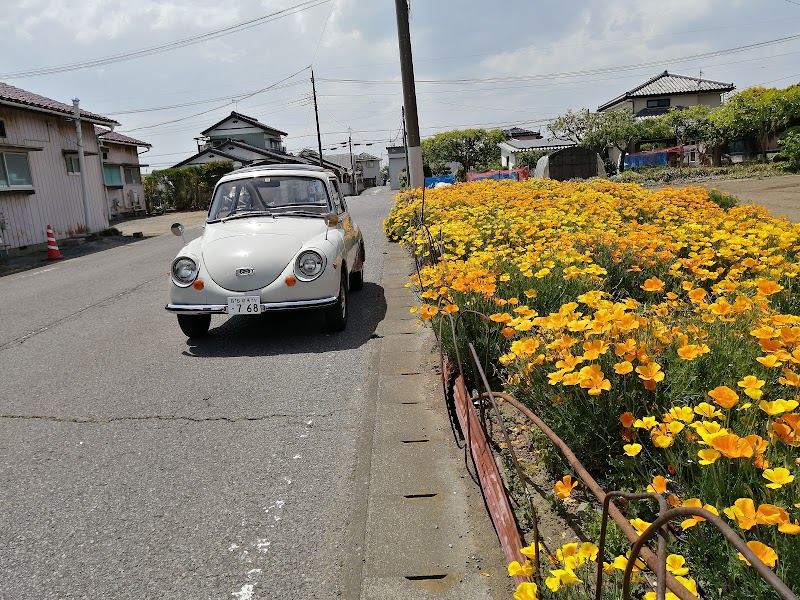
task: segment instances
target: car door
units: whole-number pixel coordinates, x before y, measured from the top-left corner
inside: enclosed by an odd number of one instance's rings
[[[338,183],[335,179],[329,179],[329,183],[331,190],[331,196],[339,218],[344,237],[346,252],[346,258],[348,266],[352,267],[355,262],[358,250],[358,242],[360,238],[360,232],[349,214],[344,197],[341,193]]]

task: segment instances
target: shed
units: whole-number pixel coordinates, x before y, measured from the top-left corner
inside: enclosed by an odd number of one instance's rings
[[[554,151],[539,159],[536,166],[535,173],[535,178],[549,178],[563,181],[576,178],[585,179],[593,177],[606,177],[605,165],[598,153],[585,148],[577,147],[569,147]]]

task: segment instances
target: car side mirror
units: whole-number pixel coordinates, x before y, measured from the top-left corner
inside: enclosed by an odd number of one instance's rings
[[[179,223],[174,223],[171,227],[171,231],[173,235],[181,237],[184,244],[186,243],[184,235],[184,227]]]
[[[334,213],[329,213],[325,215],[325,222],[328,227],[336,227],[339,223],[339,217]]]

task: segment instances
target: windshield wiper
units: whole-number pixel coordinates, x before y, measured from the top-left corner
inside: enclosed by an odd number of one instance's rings
[[[324,217],[324,213],[314,212],[316,211],[298,210],[290,210],[286,211],[282,211],[274,213],[275,217],[284,215],[295,216],[318,217]]]
[[[223,222],[234,219],[255,216],[275,216],[270,211],[262,210],[250,210],[248,211],[236,212],[228,215],[220,219],[211,222]]]

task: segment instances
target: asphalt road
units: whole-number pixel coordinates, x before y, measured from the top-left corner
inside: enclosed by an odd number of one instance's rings
[[[377,341],[371,337],[387,309],[383,291],[379,284],[386,244],[380,225],[389,207],[391,195],[385,188],[347,201],[364,234],[368,261],[364,289],[351,295],[349,328],[341,334],[324,334],[321,315],[305,313],[213,318],[210,338],[189,342],[163,307],[167,299],[169,265],[181,241],[165,235],[0,279],[0,598],[8,600],[86,598],[143,599],[181,599],[329,598],[341,596],[342,567],[349,551],[346,541],[360,499],[353,497],[352,487],[358,442],[364,435],[370,360]]]

